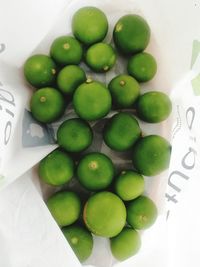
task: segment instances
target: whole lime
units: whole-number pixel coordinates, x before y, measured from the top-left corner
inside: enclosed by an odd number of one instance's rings
[[[136,199],[129,202],[127,209],[127,221],[134,229],[143,230],[141,229],[146,229],[153,225],[156,220],[157,216],[157,208],[153,201],[149,198],[145,196],[141,196]]]
[[[86,45],[89,45],[102,41],[105,37],[107,33],[108,29],[108,22],[106,17],[104,13],[99,9],[98,8],[89,6],[90,7],[84,7],[80,9],[73,15],[72,24],[72,29],[75,36],[79,41]]]
[[[68,65],[74,64],[77,65],[79,64],[82,58],[83,54],[83,50],[81,45],[78,40],[71,36],[61,36],[57,38],[56,38],[53,42],[50,49],[50,54],[54,61],[58,64],[63,66]]]
[[[125,151],[131,148],[141,135],[141,130],[137,121],[132,115],[126,112],[121,112],[116,114],[108,120],[107,124],[105,126],[103,136],[105,143],[112,149],[118,151]]]
[[[57,134],[57,139],[59,146],[60,146],[67,151],[72,152],[80,152],[86,149],[91,145],[93,138],[93,133],[91,128],[89,124],[85,121],[79,118],[75,118],[73,119],[69,119],[62,123],[58,129]]]
[[[86,57],[85,55],[87,65],[94,71],[97,72],[105,72],[111,69],[114,65],[116,61],[116,54],[112,46],[108,44],[104,43],[98,43],[91,46],[90,46],[86,53]]]
[[[93,121],[91,120],[96,120],[102,118],[107,115],[111,108],[112,101],[111,96],[109,91],[104,84],[99,82],[88,79],[88,80],[77,88],[74,94],[73,99],[73,103],[75,111],[80,117],[86,120]]]
[[[170,159],[171,150],[171,146],[167,140],[160,136],[156,135],[150,135],[140,139],[135,145],[133,149],[133,164],[137,171],[142,174],[148,176],[153,176],[157,175],[163,171],[168,168]]]
[[[139,96],[140,92],[140,87],[137,81],[132,77],[128,75],[122,74],[120,74],[111,80],[108,86],[109,89],[111,93],[113,102],[116,107],[121,108],[128,108],[132,107],[135,102]]]
[[[133,56],[129,59],[127,69],[129,74],[134,77],[137,81],[142,82],[146,82],[152,80],[155,75],[157,71],[157,64],[155,59],[151,54],[144,52],[143,53],[139,53]]]
[[[146,93],[139,97],[137,105],[137,112],[139,117],[143,120],[150,123],[157,123],[166,120],[170,114],[172,110],[172,104],[170,98],[165,94],[161,92],[156,91],[152,91]]]
[[[50,87],[46,87],[38,90],[33,94],[31,98],[30,105],[31,112],[34,118],[38,121],[44,123],[50,123],[55,121],[62,116],[65,110],[65,101],[62,95],[59,91],[55,89]]]
[[[70,65],[65,67],[58,73],[57,80],[58,89],[64,94],[70,96],[72,96],[77,87],[86,81],[86,75],[83,69],[78,66],[74,65]]]
[[[59,186],[64,184],[70,181],[74,173],[74,163],[71,157],[67,154],[58,149],[54,151],[53,151],[42,160],[39,165],[39,175],[42,180],[46,183],[55,186]]]
[[[109,158],[104,154],[98,152],[95,152],[84,155],[83,157],[78,164],[77,173],[78,178],[81,184],[86,188],[93,191],[100,190],[107,188],[111,183],[113,179],[115,172],[114,166],[110,158]]]
[[[135,54],[135,53],[143,51],[147,46],[149,42],[150,38],[150,30],[149,26],[145,20],[140,16],[138,15],[130,14],[124,16],[119,19],[115,26],[113,33],[114,41],[116,46],[122,53],[127,54]]]
[[[93,247],[93,239],[92,235],[88,230],[83,227],[76,225],[71,225],[73,226],[69,226],[62,229],[62,231],[65,237],[69,243],[73,250],[76,255],[80,261],[81,262],[83,262],[91,255]]]
[[[145,184],[143,176],[133,171],[129,170],[125,171],[122,171],[120,175],[116,178],[115,183],[115,190],[119,197],[124,201],[129,201],[134,199],[141,195],[144,191]]]
[[[61,191],[63,192],[58,192],[56,193],[48,199],[47,204],[48,208],[58,225],[62,227],[70,225],[77,221],[80,215],[81,209],[81,202],[78,196],[78,195],[73,192],[65,191]]]
[[[37,88],[39,88],[53,85],[56,75],[56,66],[54,62],[49,56],[38,54],[39,55],[34,55],[28,58],[25,63],[24,66],[24,74],[27,81],[33,86]]]
[[[89,230],[96,235],[104,237],[113,237],[120,233],[125,225],[126,221],[126,209],[124,204],[120,198],[116,195],[110,192],[104,191],[95,194],[91,196],[85,205],[84,210],[84,221]]]
[[[135,255],[139,250],[141,246],[141,239],[139,233],[133,229],[126,227],[125,227],[118,235],[112,238],[111,238],[110,242],[111,250],[113,255],[117,260],[122,261],[127,259]]]

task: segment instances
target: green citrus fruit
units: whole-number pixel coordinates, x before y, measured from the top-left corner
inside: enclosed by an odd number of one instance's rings
[[[151,135],[140,139],[135,145],[133,149],[133,164],[137,171],[142,174],[148,176],[153,176],[157,175],[163,171],[168,168],[170,159],[171,150],[171,146],[167,140],[160,136],[156,135]]]
[[[70,225],[77,221],[80,215],[81,209],[81,202],[77,194],[73,193],[75,192],[61,191],[63,192],[58,192],[56,193],[48,199],[47,204],[48,208],[58,225],[62,227]]]
[[[140,87],[137,81],[132,77],[128,75],[125,75],[121,74],[112,79],[108,86],[112,96],[113,102],[117,108],[128,108],[132,107],[135,102],[139,96],[140,91]]]
[[[95,152],[83,156],[83,157],[79,163],[77,170],[77,175],[80,182],[84,187],[88,189],[93,191],[100,190],[107,188],[111,183],[113,179],[115,171],[114,166],[110,158],[109,158],[104,154],[96,152],[95,154]]]
[[[127,209],[127,221],[134,229],[143,230],[141,229],[146,229],[153,225],[156,220],[157,216],[157,208],[153,201],[149,198],[145,196],[141,196],[136,199],[129,202]]]
[[[149,42],[150,38],[150,29],[147,23],[142,17],[137,15],[130,14],[124,16],[119,19],[115,26],[113,34],[114,40],[116,46],[122,53],[127,54],[132,54],[143,51],[147,46]]]
[[[107,33],[108,29],[108,22],[106,17],[104,13],[99,9],[95,7],[84,7],[80,9],[74,14],[72,21],[72,29],[75,36],[79,41],[86,45],[89,45],[102,41],[105,37]]]
[[[39,175],[42,180],[46,183],[55,186],[59,186],[64,184],[70,181],[74,173],[74,163],[70,156],[67,154],[59,150],[55,150],[48,155],[40,162],[39,167]]]
[[[33,94],[30,102],[30,106],[31,112],[34,118],[38,121],[44,123],[50,123],[55,121],[62,116],[65,110],[65,101],[61,93],[57,90],[53,88],[48,87],[37,90],[34,94]]]
[[[75,119],[69,119],[62,123],[58,129],[57,135],[57,139],[59,146],[60,146],[67,151],[72,152],[80,152],[86,149],[91,145],[93,138],[93,134],[92,130],[90,126],[87,122],[83,120],[78,118],[73,118]]]
[[[84,210],[84,221],[89,230],[96,235],[106,237],[111,237],[115,236],[120,233],[125,225],[126,221],[126,209],[124,204],[120,198],[116,195],[110,192],[103,191],[95,194],[91,196],[85,205]]]

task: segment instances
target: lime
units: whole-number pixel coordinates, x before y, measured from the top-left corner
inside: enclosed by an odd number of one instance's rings
[[[72,177],[74,173],[74,163],[70,156],[67,154],[57,149],[57,150],[53,151],[42,160],[39,165],[39,175],[42,180],[46,183],[55,186],[59,186],[69,182]]]
[[[91,128],[89,124],[85,121],[81,119],[77,118],[73,118],[73,119],[66,120],[66,121],[62,123],[58,129],[57,136],[58,143],[61,147],[67,151],[72,152],[80,152],[86,149],[91,145],[93,138],[93,133]]]
[[[73,32],[76,38],[84,44],[89,45],[102,41],[105,37],[107,33],[108,29],[108,22],[106,17],[104,13],[99,9],[95,7],[84,7],[80,9],[74,14],[72,21],[72,26]]]
[[[161,92],[156,91],[152,91],[147,93],[146,93],[139,97],[137,105],[137,108],[138,116],[143,120],[150,123],[157,123],[166,120],[170,114],[172,110],[172,104],[170,98],[165,94]]]
[[[85,205],[84,210],[84,220],[86,225],[90,231],[96,235],[106,237],[111,237],[115,236],[120,233],[125,225],[126,221],[126,209],[124,204],[120,198],[116,195],[110,192],[103,191],[95,194],[91,196]]]
[[[82,46],[81,45],[74,37],[68,36],[61,36],[57,38],[53,41],[53,42],[50,49],[50,54],[53,59],[57,64],[62,65],[68,65],[75,64],[75,65],[79,64],[82,58],[83,52]]]
[[[152,79],[155,75],[157,71],[157,64],[155,59],[152,55],[145,52],[141,53],[139,53],[131,57],[128,62],[128,68],[127,66],[128,72],[129,74],[134,77],[137,81],[142,82],[146,82]]]
[[[132,77],[128,75],[125,75],[121,74],[112,79],[108,87],[111,93],[113,101],[116,107],[121,108],[129,108],[133,106],[139,95],[140,91],[140,87],[137,81]]]
[[[140,236],[138,232],[130,228],[126,227],[116,237],[111,238],[110,242],[111,250],[113,255],[117,260],[122,261],[127,259],[135,255],[139,250],[141,246],[141,240]]]
[[[48,56],[38,54],[40,55],[34,55],[27,59],[24,65],[24,74],[27,81],[33,86],[37,88],[46,87],[46,86],[50,86],[54,83],[56,75],[56,66],[53,60]]]
[[[80,183],[86,188],[93,191],[100,190],[107,188],[111,183],[113,179],[115,171],[114,166],[110,158],[109,158],[104,154],[96,152],[95,154],[95,152],[83,156],[83,157],[79,163],[77,170],[78,180],[79,178]]]
[[[81,209],[81,203],[79,198],[78,195],[73,192],[65,191],[61,191],[63,192],[58,192],[56,193],[48,199],[47,205],[52,215],[59,226],[67,226],[74,223],[76,221],[77,221],[80,215]]]
[[[50,123],[55,121],[62,116],[65,110],[65,102],[63,97],[61,93],[57,90],[53,88],[48,87],[37,90],[34,94],[33,93],[30,103],[30,107],[33,117],[38,121],[44,123]]]
[[[138,171],[142,174],[148,176],[152,176],[157,175],[163,171],[168,168],[169,164],[171,151],[171,147],[168,141],[162,137],[157,135],[151,135],[140,139],[135,145],[133,149],[133,164],[137,171]]]
[[[93,121],[91,120],[96,120],[102,118],[107,115],[111,108],[112,101],[111,96],[109,91],[104,84],[99,82],[88,79],[88,80],[77,88],[74,94],[73,99],[73,103],[75,111],[80,117],[86,120]]]
[[[125,112],[121,112],[116,114],[112,117],[108,121],[104,129],[104,131],[103,135],[105,143],[112,149],[118,151],[124,151],[130,149],[138,139],[139,138],[141,134],[141,130],[137,121],[131,114]]]
[[[156,220],[157,216],[157,210],[156,206],[153,201],[149,198],[145,196],[141,196],[136,199],[129,202],[127,209],[127,222],[135,229],[141,230],[144,229],[148,228],[153,225],[153,224]]]
[[[144,191],[144,189],[145,185],[143,176],[133,171],[129,170],[125,171],[122,171],[120,175],[116,178],[115,185],[115,190],[118,195],[121,199],[125,201],[129,201],[134,199],[141,195]]]
[[[74,65],[70,65],[65,67],[58,73],[57,80],[57,84],[60,91],[64,94],[69,96],[73,95],[74,91],[76,90],[79,85],[86,81],[86,75],[83,69],[78,66]]]
[[[114,40],[116,46],[122,53],[127,54],[132,54],[143,51],[147,46],[149,42],[150,38],[150,29],[147,23],[141,16],[132,14],[131,14],[123,16],[119,19],[115,26],[113,34]]]
[[[62,230],[63,233],[73,250],[76,255],[80,261],[81,262],[83,262],[91,255],[93,247],[93,238],[91,233],[86,229],[80,226],[76,225],[72,225],[64,228]]]
[[[116,54],[114,50],[111,45],[104,43],[98,43],[89,47],[89,48],[86,53],[86,62],[89,67],[94,71],[97,72],[105,72],[111,69],[114,65],[116,61]]]

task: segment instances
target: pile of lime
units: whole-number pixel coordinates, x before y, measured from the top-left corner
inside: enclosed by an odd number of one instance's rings
[[[30,103],[30,107],[33,117],[41,123],[51,123],[61,118],[70,102],[72,102],[76,116],[63,122],[57,130],[57,142],[60,147],[48,155],[39,163],[39,176],[47,184],[58,187],[58,191],[48,199],[47,204],[52,215],[62,230],[66,238],[81,262],[85,261],[92,254],[93,244],[93,235],[101,236],[110,239],[110,245],[113,256],[119,260],[124,260],[137,253],[141,245],[140,235],[138,231],[148,228],[155,222],[157,215],[157,209],[155,203],[148,197],[144,195],[145,185],[144,176],[156,176],[168,168],[170,157],[171,147],[167,140],[158,135],[143,136],[137,117],[148,123],[158,123],[166,120],[171,112],[172,106],[170,99],[166,94],[158,91],[151,91],[140,95],[140,83],[149,81],[156,75],[157,65],[155,58],[150,54],[144,51],[150,40],[150,28],[146,21],[140,16],[132,14],[125,15],[118,20],[113,31],[113,39],[115,47],[103,41],[108,31],[108,21],[104,12],[95,7],[83,7],[73,15],[72,24],[73,36],[61,36],[54,40],[50,48],[49,56],[45,55],[34,55],[27,59],[24,66],[25,77],[29,84],[38,89],[33,93]],[[117,172],[111,158],[99,151],[89,153],[85,152],[92,144],[94,136],[90,122],[103,119],[112,109],[116,111],[113,116],[108,118],[101,136],[105,143],[111,150],[124,152],[128,151],[133,163],[133,168]],[[83,68],[78,65],[83,61],[92,71],[104,73],[110,70],[116,63],[119,54],[124,56],[127,61],[127,73],[120,74],[113,78],[107,86],[101,82],[88,77]],[[88,195],[86,200],[82,201],[79,192],[59,188],[69,183],[74,175],[83,188],[87,189]]]

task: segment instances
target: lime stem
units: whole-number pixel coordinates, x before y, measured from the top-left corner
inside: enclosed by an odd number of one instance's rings
[[[96,161],[91,161],[89,164],[89,168],[93,170],[97,169],[98,167],[98,165]]]
[[[46,102],[46,98],[47,97],[44,96],[40,97],[40,102]]]

